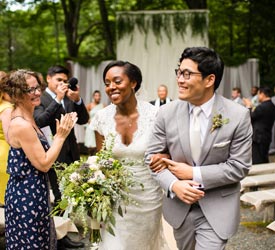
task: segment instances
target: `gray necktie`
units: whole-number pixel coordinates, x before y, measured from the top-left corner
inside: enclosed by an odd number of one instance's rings
[[[200,121],[199,117],[201,110],[201,108],[196,106],[196,107],[193,108],[193,116],[192,120],[190,124],[190,145],[192,157],[194,162],[197,163],[198,160],[200,155],[201,149],[200,127]]]

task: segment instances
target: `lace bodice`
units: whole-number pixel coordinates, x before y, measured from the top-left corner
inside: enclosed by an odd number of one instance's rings
[[[116,113],[116,105],[112,104],[101,110],[97,112],[94,118],[92,126],[94,130],[98,131],[102,135],[108,140],[108,135],[112,134],[115,135],[115,141],[113,151],[115,156],[119,158],[130,158],[139,160],[143,159],[144,155],[150,136],[150,135],[155,118],[157,110],[154,106],[149,103],[142,101],[138,101],[137,106],[138,113],[139,115],[137,123],[137,129],[134,134],[131,144],[127,145],[123,144],[121,139],[121,135],[116,131],[116,123],[114,117]]]

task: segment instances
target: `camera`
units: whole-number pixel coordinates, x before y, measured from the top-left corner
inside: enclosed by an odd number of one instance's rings
[[[73,90],[71,91],[76,91],[77,90],[77,86],[76,86],[78,83],[78,79],[74,77],[73,77],[69,79],[68,83],[69,85],[68,84],[69,89]]]

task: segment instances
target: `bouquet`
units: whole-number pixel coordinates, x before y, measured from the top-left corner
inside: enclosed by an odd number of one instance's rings
[[[67,217],[70,213],[70,219],[80,219],[82,223],[85,236],[88,231],[87,215],[102,225],[103,224],[108,232],[114,235],[115,219],[113,213],[113,209],[117,209],[121,217],[126,211],[126,206],[130,203],[138,204],[129,197],[129,188],[137,184],[134,180],[131,172],[125,166],[124,162],[113,158],[112,150],[114,145],[114,136],[111,136],[111,143],[107,150],[105,141],[101,150],[94,156],[89,157],[87,161],[81,160],[68,165],[64,164],[58,164],[55,166],[60,185],[62,196],[61,200],[53,210],[53,214],[62,211],[64,212],[63,217]],[[92,242],[99,242],[101,239],[99,228],[92,230],[91,238]],[[127,161],[127,165],[135,163]],[[122,203],[124,206],[124,211],[122,208]]]

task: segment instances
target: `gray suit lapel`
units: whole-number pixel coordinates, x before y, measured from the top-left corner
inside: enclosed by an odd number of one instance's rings
[[[190,148],[189,129],[189,110],[187,102],[183,101],[180,101],[177,111],[176,115],[177,119],[177,125],[179,138],[182,150],[187,163],[191,164],[192,162],[191,152]]]
[[[214,143],[215,139],[220,131],[220,129],[216,129],[212,132],[209,131],[211,131],[213,116],[221,113],[224,119],[225,115],[223,112],[224,109],[222,103],[220,96],[216,94],[216,95],[210,118],[208,126],[204,140],[201,151],[200,159],[199,160],[198,165],[201,165],[204,161],[208,155],[208,154]]]

